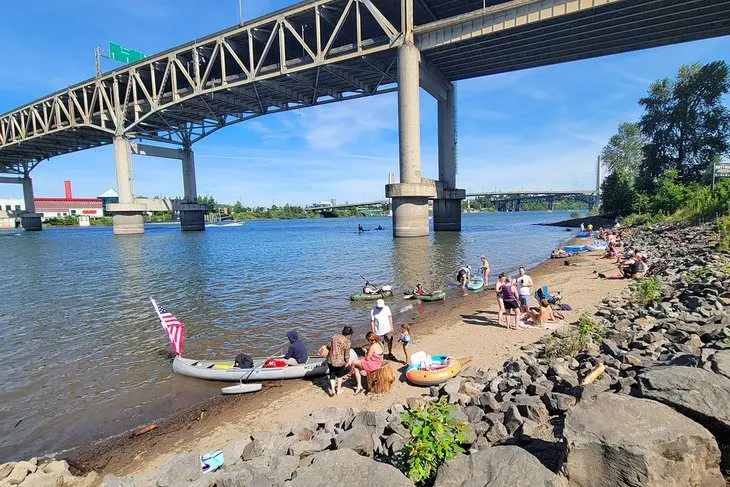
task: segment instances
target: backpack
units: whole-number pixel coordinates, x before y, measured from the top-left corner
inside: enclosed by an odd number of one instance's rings
[[[242,353],[237,355],[234,362],[234,366],[240,368],[245,369],[249,369],[253,368],[253,361],[251,357]]]

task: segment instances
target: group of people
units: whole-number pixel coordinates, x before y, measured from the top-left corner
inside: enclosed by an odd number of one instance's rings
[[[471,273],[472,269],[470,265],[465,265],[458,270],[457,275],[457,280],[462,288],[466,288],[467,284],[471,281],[472,276]],[[489,282],[490,266],[488,260],[483,254],[480,258],[481,262],[479,269],[479,273],[484,279],[484,284],[487,288],[489,286]]]
[[[321,349],[321,354],[328,358],[330,387],[328,391],[329,396],[341,395],[343,382],[350,376],[354,375],[356,383],[354,394],[358,394],[363,390],[362,383],[362,377],[379,369],[382,365],[385,359],[395,360],[392,350],[394,339],[394,322],[392,312],[382,299],[378,299],[370,314],[370,330],[366,335],[367,345],[363,350],[365,354],[361,359],[352,348],[351,339],[353,332],[351,327],[345,326],[341,333],[334,335],[329,344]],[[405,357],[407,362],[411,343],[410,330],[409,324],[400,324],[400,340],[402,344]],[[388,351],[385,355],[386,344]]]
[[[495,289],[498,305],[498,322],[505,325],[509,329],[518,329],[521,323],[530,326],[545,328],[550,323],[560,324],[563,318],[553,310],[551,305],[545,297],[539,301],[539,308],[533,309],[531,305],[531,297],[534,284],[533,279],[526,273],[525,266],[520,266],[517,279],[506,277],[503,272],[499,274]]]

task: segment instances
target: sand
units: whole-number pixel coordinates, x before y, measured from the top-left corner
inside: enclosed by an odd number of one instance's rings
[[[147,473],[179,453],[189,451],[201,453],[234,446],[254,431],[278,428],[280,423],[293,422],[315,409],[329,406],[360,409],[383,410],[395,403],[404,403],[407,398],[427,394],[428,390],[407,384],[402,375],[405,364],[392,362],[397,379],[391,391],[380,395],[353,395],[354,381],[346,383],[342,395],[330,398],[325,391],[326,379],[265,384],[263,391],[252,395],[230,398],[218,398],[206,404],[179,414],[161,423],[158,429],[142,436],[118,438],[78,452],[72,460],[84,470],[94,469],[103,474],[138,475]],[[523,345],[536,341],[551,331],[539,329],[509,330],[497,324],[497,305],[495,291],[489,290],[451,298],[442,303],[427,303],[421,308],[416,304],[411,330],[413,341],[411,353],[420,350],[433,354],[447,354],[459,357],[472,357],[471,365],[499,367]],[[537,286],[548,285],[551,293],[561,292],[564,302],[572,307],[574,311],[565,312],[566,326],[570,326],[585,312],[591,312],[604,297],[618,294],[628,285],[628,281],[598,279],[595,272],[612,274],[617,270],[613,261],[600,258],[601,252],[590,252],[568,260],[576,266],[565,266],[563,259],[549,260],[528,272]],[[404,358],[401,346],[395,344],[393,352],[400,361]],[[496,276],[492,275],[489,280],[493,286]],[[320,344],[310,344],[313,351]]]

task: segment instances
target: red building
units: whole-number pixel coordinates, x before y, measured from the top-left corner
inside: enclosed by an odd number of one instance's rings
[[[96,218],[104,216],[102,200],[99,198],[72,198],[71,185],[70,181],[65,181],[65,198],[34,198],[36,213],[43,214],[43,218],[55,218],[67,216],[77,216],[86,215],[92,218]]]

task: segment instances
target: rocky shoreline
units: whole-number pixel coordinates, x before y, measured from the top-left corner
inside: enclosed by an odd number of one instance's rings
[[[441,399],[457,406],[452,416],[464,422],[467,434],[463,446],[468,452],[441,466],[432,484],[439,487],[476,485],[501,486],[539,485],[552,486],[625,485],[666,486],[670,485],[725,486],[730,466],[730,254],[714,250],[714,235],[711,226],[673,226],[635,231],[630,244],[649,257],[650,273],[661,281],[661,294],[647,305],[636,290],[628,290],[619,297],[605,299],[593,317],[583,317],[578,325],[523,347],[520,354],[506,361],[501,369],[465,368],[458,377],[381,412],[338,408],[318,409],[294,423],[282,424],[278,431],[261,431],[242,437],[236,445],[224,450],[225,464],[213,474],[201,474],[199,453],[180,454],[152,474],[133,478],[104,477],[103,485],[111,487],[144,486],[208,487],[267,486],[311,486],[346,482],[349,486],[414,485],[391,463],[407,443],[411,436],[401,417],[401,412]],[[84,486],[99,483],[96,477],[83,479],[60,473],[51,481],[45,467],[33,470],[22,462],[0,466],[0,486]]]

